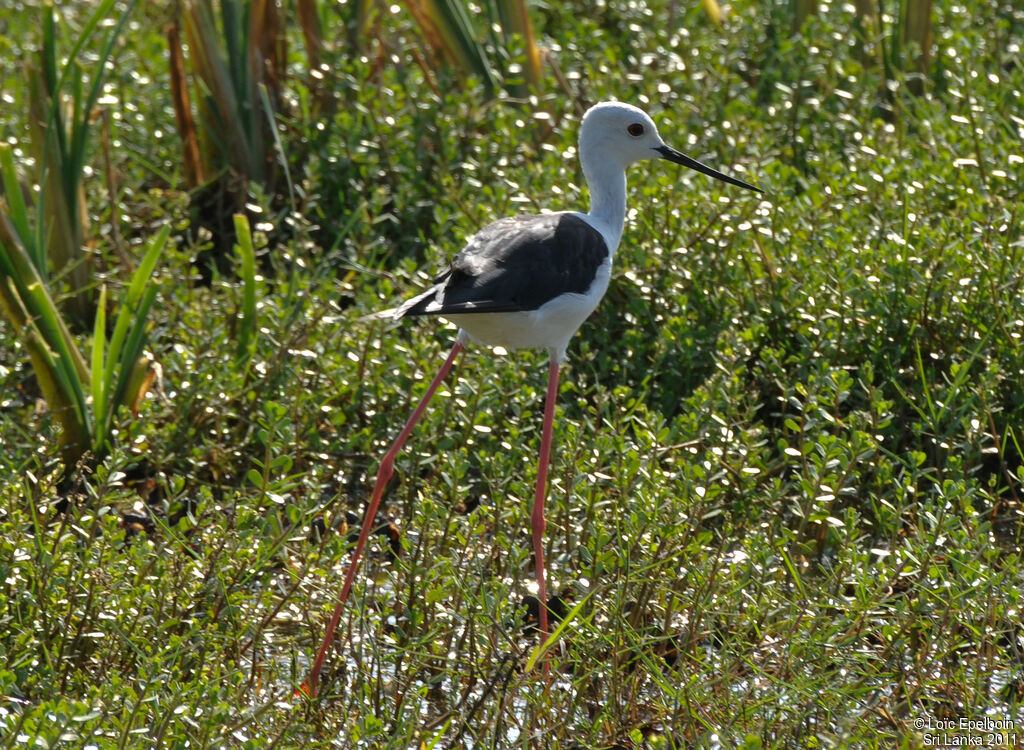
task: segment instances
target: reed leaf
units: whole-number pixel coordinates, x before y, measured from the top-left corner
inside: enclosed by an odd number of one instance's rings
[[[175,22],[167,25],[166,32],[170,58],[169,63],[171,97],[175,113],[176,122],[183,146],[184,168],[186,184],[189,189],[195,189],[205,181],[204,163],[201,157],[199,137],[192,111],[191,99],[186,75],[184,57],[180,40],[180,26]]]
[[[233,216],[237,240],[236,248],[241,259],[243,288],[243,303],[236,354],[236,361],[247,366],[253,354],[255,343],[254,335],[256,328],[256,299],[255,254],[248,218],[241,213]]]
[[[523,46],[524,63],[522,76],[528,88],[536,88],[541,78],[541,55],[535,40],[526,0],[494,0],[502,26],[506,47],[511,46],[516,37]],[[524,96],[529,92],[523,91]]]
[[[902,47],[912,53],[913,59],[908,62],[910,70],[918,75],[911,77],[908,82],[912,92],[917,95],[923,94],[930,66],[932,39],[932,0],[904,0],[901,34]]]
[[[24,200],[11,148],[6,144],[0,144],[0,178],[3,184],[7,203],[4,211],[13,224],[13,233],[24,240],[30,238],[31,234],[27,205]]]
[[[78,374],[69,368],[67,360],[48,346],[43,335],[32,319],[28,317],[26,326],[21,330],[23,341],[30,355],[30,363],[50,412],[61,427],[58,444],[66,466],[73,466],[91,445],[91,425],[85,394]]]
[[[122,301],[103,363],[103,385],[105,402],[114,406],[97,415],[98,427],[96,437],[98,451],[103,448],[112,428],[117,406],[132,405],[136,400],[136,394],[130,392],[128,384],[138,361],[142,358],[149,311],[155,299],[159,287],[152,283],[152,276],[170,235],[170,225],[165,225],[155,237],[150,240],[142,260],[133,275],[126,293]]]
[[[90,428],[86,397],[82,387],[81,373],[76,368],[77,349],[72,352],[55,352],[27,309],[14,278],[8,274],[11,259],[7,251],[10,246],[9,225],[4,214],[0,211],[0,302],[4,314],[22,339],[42,394],[61,429],[59,443],[66,460],[74,462],[89,445]]]
[[[473,22],[472,16],[480,13],[463,0],[413,0],[406,5],[436,63],[450,65],[461,79],[473,75],[482,82],[488,95],[492,95],[502,84],[515,96],[525,96],[541,82],[542,56],[534,35],[526,0],[493,0],[485,4],[486,16],[502,30],[499,38],[492,35],[489,28],[480,30]],[[481,42],[482,38],[490,38],[496,46],[503,49],[498,58],[511,64],[521,51],[522,69],[513,75],[511,69],[501,72],[497,61],[489,56]]]
[[[321,24],[316,8],[315,0],[296,0],[296,9],[299,22],[302,33],[310,68],[319,71],[322,65],[324,44]]]
[[[129,282],[109,343],[106,338],[107,312],[107,288],[102,286],[92,328],[93,338],[89,364],[81,353],[28,250],[39,234],[29,224],[26,207],[15,200],[13,206],[0,202],[0,308],[22,340],[48,407],[61,427],[60,446],[65,465],[71,467],[87,452],[100,459],[108,450],[115,414],[122,404],[135,408],[140,394],[130,391],[130,382],[143,356],[148,315],[158,291],[151,278],[171,230],[167,225],[149,242],[145,255]],[[5,187],[18,184],[10,147],[3,144],[0,148],[0,175]]]
[[[791,7],[793,12],[791,22],[791,27],[790,32],[796,34],[800,31],[809,17],[817,11],[817,3],[813,0],[792,0]]]
[[[91,364],[91,384],[92,406],[96,424],[104,424],[108,406],[107,401],[108,392],[105,381],[105,369],[104,364],[106,351],[106,286],[102,285],[100,292],[94,324]]]
[[[115,0],[102,0],[92,12],[76,37],[62,66],[57,48],[57,9],[50,5],[44,9],[42,19],[42,42],[37,59],[26,62],[29,98],[29,125],[30,141],[38,170],[37,181],[40,187],[37,199],[39,214],[47,219],[38,223],[36,240],[28,244],[33,264],[46,279],[51,268],[61,273],[69,283],[68,308],[78,323],[83,326],[92,311],[92,287],[89,269],[85,261],[84,240],[89,230],[83,178],[94,109],[101,93],[116,42],[136,1],[130,0],[106,36],[89,72],[87,87],[83,89],[82,70],[78,63],[79,54],[96,30],[108,20],[115,6]]]
[[[189,47],[189,58],[193,72],[203,84],[206,95],[198,97],[199,106],[200,140],[205,164],[210,166],[206,171],[213,174],[230,165],[240,173],[251,177],[249,147],[245,129],[237,118],[240,114],[237,94],[231,76],[231,66],[220,50],[216,23],[210,2],[185,2],[183,9],[184,28]],[[233,44],[234,32],[225,29],[226,44],[229,51]]]
[[[722,26],[722,13],[721,8],[717,0],[702,0],[702,5],[708,18],[717,26]]]
[[[201,173],[212,175],[229,166],[239,174],[270,188],[272,158],[268,154],[274,119],[267,119],[260,101],[259,86],[264,84],[272,94],[271,101],[277,106],[280,77],[284,74],[283,34],[276,4],[265,0],[220,0],[219,27],[212,0],[186,0],[182,8],[182,18],[192,71],[205,91],[198,97],[200,134],[204,164]],[[179,128],[186,143],[189,135],[179,116]],[[181,54],[180,41],[172,52],[172,68],[175,56]],[[183,96],[176,106],[184,107],[187,102]],[[168,38],[172,46],[178,40]]]
[[[406,6],[419,27],[424,38],[437,57],[453,66],[460,75],[475,75],[484,85],[488,95],[492,95],[498,85],[498,80],[482,46],[477,41],[477,33],[471,21],[465,4],[459,0],[411,0]]]
[[[19,231],[16,224],[9,216],[10,209],[7,204],[0,204],[0,277],[8,280],[18,299],[18,305],[11,308],[11,320],[16,329],[22,329],[31,321],[40,326],[49,345],[65,359],[84,382],[88,381],[88,367],[75,346],[73,338],[45,284],[45,280],[33,261],[31,248],[39,233],[23,224],[23,230]],[[5,185],[17,183],[17,179],[13,163],[10,157],[8,145],[4,144],[0,146],[0,167]],[[18,310],[24,310],[24,319],[18,317]]]

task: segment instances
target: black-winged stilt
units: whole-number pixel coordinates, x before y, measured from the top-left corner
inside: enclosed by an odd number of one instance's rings
[[[518,216],[498,220],[479,231],[429,289],[393,309],[371,316],[396,320],[412,316],[442,316],[460,327],[457,340],[417,407],[382,461],[339,599],[303,692],[315,698],[318,679],[353,581],[364,546],[373,527],[384,488],[393,471],[394,460],[467,341],[506,348],[543,348],[549,353],[549,374],[531,525],[538,592],[541,641],[548,635],[548,616],[542,541],[545,526],[544,503],[560,364],[565,361],[568,342],[585,319],[593,312],[608,287],[613,256],[620,242],[626,215],[626,169],[635,162],[660,157],[731,184],[761,192],[759,188],[706,166],[664,144],[652,119],[642,109],[616,101],[596,104],[584,114],[579,135],[579,156],[592,199],[590,213],[568,212]]]

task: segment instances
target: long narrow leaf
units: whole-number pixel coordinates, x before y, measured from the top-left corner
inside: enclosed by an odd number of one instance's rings
[[[96,28],[108,15],[116,0],[104,0],[96,8],[76,36],[75,43],[66,58],[70,61],[74,61]],[[63,90],[66,77],[70,72],[67,66],[62,70],[60,80],[56,78],[56,65],[50,73],[53,77],[48,79],[51,91],[58,91]],[[52,11],[46,15],[45,25],[49,27],[45,33],[50,37],[49,43],[55,51],[53,27],[54,21],[54,15]],[[54,64],[57,58],[54,56]]]
[[[29,356],[30,363],[43,396],[50,409],[57,417],[62,427],[62,432],[70,442],[72,434],[82,434],[75,422],[74,402],[70,395],[62,386],[56,372],[56,363],[36,332],[31,329],[15,288],[10,277],[0,281],[0,309],[21,336],[23,345]]]
[[[116,383],[110,391],[108,398],[111,405],[105,414],[103,423],[97,425],[95,441],[98,451],[103,448],[110,434],[117,409],[122,405],[132,405],[136,395],[128,392],[128,388],[143,350],[147,331],[146,320],[159,289],[154,285],[147,288],[136,314],[133,318],[126,341],[115,363],[118,367]],[[113,359],[108,350],[108,358]]]
[[[257,176],[262,183],[272,175],[268,172],[269,142],[276,129],[273,113],[266,119],[262,114],[261,95],[268,90],[276,95],[272,103],[267,95],[271,111],[277,106],[276,96],[280,87],[280,80],[284,73],[283,63],[286,56],[283,47],[283,34],[277,3],[270,0],[254,0],[249,7],[249,16],[247,20],[247,42],[245,52],[245,78],[237,84],[239,89],[244,92],[245,122],[249,129],[250,156],[254,160],[250,174]]]
[[[106,285],[101,287],[95,319],[92,348],[91,375],[91,387],[94,423],[98,426],[105,423],[105,417],[108,406],[107,399],[108,393],[104,363],[106,344]]]
[[[171,232],[171,226],[167,223],[150,242],[142,261],[133,276],[129,286],[127,301],[132,307],[141,296],[143,290],[148,283]]]
[[[170,87],[177,125],[184,151],[184,166],[187,188],[194,189],[205,180],[204,167],[200,153],[199,140],[192,112],[181,42],[179,25],[175,22],[167,26],[166,33],[169,51]]]
[[[86,142],[91,121],[91,114],[101,92],[106,78],[105,73],[108,61],[112,55],[114,45],[128,19],[136,0],[129,0],[116,25],[108,34],[91,72],[91,87],[78,115],[72,125],[73,130],[69,168],[76,177],[82,174],[85,164]],[[85,39],[80,36],[73,54],[75,55]],[[97,17],[99,10],[90,19],[97,18],[97,22],[106,17],[106,11],[102,17]],[[75,107],[79,107],[79,95],[75,96]],[[112,2],[103,4],[109,6]],[[76,59],[72,56],[70,60]]]
[[[702,0],[702,4],[709,19],[717,26],[722,26],[722,12],[717,0]]]
[[[127,381],[121,400],[131,411],[134,417],[138,417],[140,406],[145,397],[152,389],[155,383],[159,387],[162,377],[162,367],[143,353],[136,361],[132,368],[131,373]]]
[[[466,10],[457,0],[417,0],[406,5],[420,29],[422,34],[436,54],[455,66],[460,72],[475,74],[484,84],[488,92],[493,92],[497,85],[496,77],[482,47],[476,40],[476,35]]]
[[[45,337],[27,311],[13,278],[7,277],[0,294],[5,314],[22,336],[35,374],[48,405],[62,427],[61,445],[67,449],[68,457],[74,460],[88,449],[90,428],[86,402],[82,381],[68,359],[54,352],[48,344]]]
[[[244,111],[245,100],[248,89],[248,67],[246,57],[246,34],[244,30],[248,25],[248,20],[244,16],[251,12],[251,7],[244,13],[237,0],[220,0],[222,30],[225,46],[227,69],[235,91],[239,96],[239,103]],[[241,110],[237,114],[242,115]]]
[[[39,273],[5,213],[0,212],[0,264],[5,275],[9,277],[15,288],[19,299],[26,312],[26,316],[36,322],[49,345],[72,365],[71,369],[76,372],[81,383],[89,382],[88,366],[78,349]]]
[[[536,86],[540,80],[541,66],[540,51],[536,43],[528,11],[526,0],[496,0],[495,4],[501,20],[506,46],[513,35],[519,36],[522,41],[525,60],[524,73],[523,77],[529,86]]]
[[[233,218],[237,240],[237,247],[242,263],[243,295],[242,316],[236,353],[236,361],[247,364],[252,352],[254,342],[253,338],[256,326],[255,275],[255,254],[248,220],[244,214],[235,214]]]
[[[69,373],[73,373],[77,400],[84,402],[84,387],[92,380],[83,357],[74,342],[48,292],[41,282],[36,281],[29,285],[27,297],[23,298],[26,303],[26,308],[31,312],[29,319],[33,326],[37,327],[46,343],[54,349],[55,353],[63,368]]]
[[[125,358],[121,348],[131,327],[139,325],[139,301],[149,281],[170,234],[170,225],[165,225],[150,242],[143,259],[133,275],[124,299],[121,305],[109,345],[109,352],[105,365],[104,379],[108,390],[113,380],[113,373],[118,364],[124,365]],[[146,322],[143,316],[142,325]]]
[[[277,128],[275,124],[275,115],[266,85],[262,83],[259,86],[259,93],[264,115],[275,146],[275,150],[278,156],[278,162],[283,171],[288,191],[289,204],[294,210],[295,206],[294,186],[292,181],[286,152],[278,134]]]
[[[56,7],[46,6],[43,17],[44,32],[40,56],[42,75],[33,75],[33,65],[28,66],[30,85],[30,125],[39,171],[38,213],[41,217],[35,241],[30,243],[33,260],[44,278],[51,266],[67,276],[71,292],[62,305],[72,312],[79,325],[86,326],[93,313],[92,285],[87,266],[83,262],[83,243],[88,231],[88,217],[82,180],[94,107],[102,91],[114,45],[136,0],[129,1],[119,20],[107,35],[90,73],[89,82],[84,85],[79,59],[80,53],[97,28],[109,18],[117,0],[101,0],[75,38],[71,53],[62,57],[67,61],[59,65],[56,27],[58,19]]]
[[[68,367],[67,362],[57,355],[48,347],[34,321],[30,320],[23,331],[33,370],[51,412],[61,426],[60,444],[66,462],[74,462],[90,448],[91,425],[82,387],[76,373]]]
[[[57,75],[56,28],[55,16],[57,11],[49,6],[44,12],[43,35],[41,54],[43,69],[43,77],[42,81],[48,94],[62,90],[63,76],[67,74],[67,68],[59,81]],[[59,115],[59,106],[51,102],[51,117],[55,114]],[[61,150],[64,151],[63,144]]]
[[[216,25],[208,4],[189,0],[184,5],[183,19],[193,67],[211,94],[205,99],[216,112],[217,123],[207,123],[206,131],[208,135],[224,139],[227,153],[232,154],[232,163],[248,176],[250,164],[250,150],[246,133],[238,118],[239,109],[238,99],[231,77],[228,64],[220,53],[217,42]]]
[[[22,336],[35,374],[52,413],[62,426],[61,445],[66,461],[73,462],[89,448],[91,429],[85,389],[89,379],[89,371],[65,324],[7,215],[0,211],[0,281],[3,285],[2,299],[5,314]]]
[[[44,34],[44,43],[40,54],[41,66],[29,60],[24,66],[28,91],[28,109],[29,143],[36,162],[36,181],[38,185],[36,200],[36,215],[41,218],[35,222],[35,229],[31,241],[26,240],[30,257],[38,272],[45,278],[48,272],[47,254],[48,250],[46,227],[51,227],[59,221],[55,214],[60,203],[56,196],[62,189],[60,178],[61,128],[54,126],[54,117],[59,117],[59,111],[53,112],[47,71],[51,63],[50,58],[54,51],[46,49],[48,35]]]
[[[29,225],[28,213],[19,182],[11,148],[8,144],[4,143],[0,145],[0,173],[3,183],[7,202],[6,213],[10,218],[22,243],[29,242],[32,235]]]
[[[120,366],[117,383],[112,394],[117,404],[127,403],[126,387],[131,377],[133,367],[141,355],[143,350],[147,331],[146,323],[149,311],[154,303],[158,290],[157,286],[153,285],[147,289],[136,314],[120,358]],[[108,420],[113,416],[109,413]]]
[[[300,27],[302,31],[306,52],[310,70],[320,71],[323,50],[324,46],[322,31],[314,0],[296,0],[296,9]]]
[[[595,588],[576,604],[569,611],[550,635],[536,646],[531,652],[523,671],[529,673],[533,669],[543,656],[558,640],[579,612],[588,601],[599,589]],[[547,606],[542,601],[539,606]]]
[[[912,48],[914,56],[913,61],[906,61],[906,65],[922,75],[908,81],[911,90],[918,95],[923,94],[925,79],[929,71],[930,55],[932,43],[932,0],[905,0],[904,5],[900,37],[905,47]]]

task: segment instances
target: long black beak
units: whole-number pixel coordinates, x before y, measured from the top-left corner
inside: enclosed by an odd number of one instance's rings
[[[763,193],[764,191],[753,185],[718,171],[666,145],[663,145],[654,149],[664,158],[675,163],[680,164],[719,180],[730,184]]]

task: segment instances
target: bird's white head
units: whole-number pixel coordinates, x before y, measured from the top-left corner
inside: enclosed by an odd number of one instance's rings
[[[726,175],[691,158],[666,145],[660,136],[653,120],[646,112],[632,105],[615,101],[594,104],[583,116],[579,136],[580,157],[585,171],[603,163],[624,170],[630,165],[644,159],[661,158],[683,165],[727,183],[762,192],[759,188],[736,178]]]
[[[600,103],[592,107],[584,114],[579,133],[580,152],[583,159],[611,160],[624,168],[638,161],[659,156],[655,149],[665,145],[658,133],[655,123],[647,113],[636,107],[622,102],[610,101]]]

